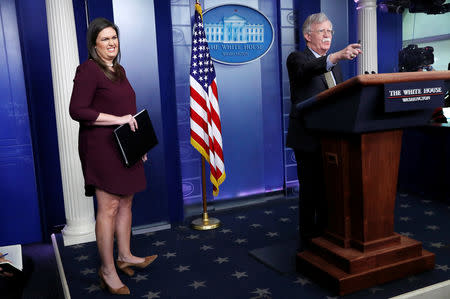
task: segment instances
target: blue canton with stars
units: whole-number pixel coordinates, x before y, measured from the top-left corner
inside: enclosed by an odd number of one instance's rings
[[[191,229],[189,225],[192,219],[186,219],[185,223],[166,230],[133,236],[131,244],[133,253],[139,256],[158,254],[159,258],[146,269],[138,269],[133,277],[126,276],[119,272],[120,279],[131,289],[131,298],[164,299],[192,298],[207,299],[247,299],[266,298],[281,299],[304,298],[340,298],[335,294],[321,287],[312,280],[295,272],[295,256],[298,232],[298,207],[296,199],[280,199],[265,204],[208,214],[221,220],[222,226],[216,230],[206,231],[198,231]],[[401,193],[397,196],[395,215],[395,231],[422,242],[423,248],[436,254],[436,265],[434,270],[401,279],[349,294],[344,298],[387,298],[450,279],[450,236],[448,232],[450,228],[450,203],[431,200],[419,195]],[[62,237],[58,233],[57,241],[69,287],[71,298],[111,298],[111,295],[100,289],[97,272],[100,262],[95,242],[64,247]],[[281,253],[280,258],[285,259],[288,266],[284,272],[273,268],[257,260],[251,253],[259,249],[278,245],[289,243],[291,247]]]
[[[194,19],[195,17],[195,22],[193,27],[192,52],[191,61],[190,74],[203,88],[207,93],[208,88],[216,77],[214,67],[210,55],[205,33],[204,31],[202,18],[196,9]]]

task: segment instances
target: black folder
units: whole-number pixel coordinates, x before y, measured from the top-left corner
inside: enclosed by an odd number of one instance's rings
[[[131,167],[137,162],[151,149],[158,144],[158,141],[147,110],[144,109],[135,115],[134,116],[138,125],[138,129],[133,132],[128,123],[121,125],[114,130],[114,135],[123,158],[126,167]]]

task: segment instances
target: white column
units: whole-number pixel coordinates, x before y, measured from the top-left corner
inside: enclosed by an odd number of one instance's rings
[[[358,4],[357,8],[358,14],[358,40],[361,41],[363,53],[358,57],[358,74],[364,74],[365,71],[378,73],[377,48],[377,18],[376,9],[377,7],[376,0],[354,0]]]
[[[72,0],[46,0],[47,20],[49,39],[54,96],[58,138],[58,142],[63,190],[66,221],[66,225],[62,232],[65,246],[77,244],[95,240],[95,224],[93,199],[84,196],[84,182],[78,152],[78,124],[69,117],[69,106],[75,72],[79,62],[74,15]]]

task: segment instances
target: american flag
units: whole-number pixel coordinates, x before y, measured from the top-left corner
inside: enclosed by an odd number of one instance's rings
[[[215,70],[211,59],[203,25],[201,6],[198,2],[195,6],[190,74],[190,121],[191,143],[201,154],[208,162],[210,166],[210,179],[213,185],[213,195],[217,197],[219,190],[219,186],[225,179],[225,171],[223,153],[220,115]]]

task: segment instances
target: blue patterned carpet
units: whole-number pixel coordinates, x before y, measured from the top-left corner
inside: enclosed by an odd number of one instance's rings
[[[304,298],[339,298],[334,294],[320,287],[312,281],[295,273],[281,273],[263,264],[249,254],[251,250],[279,244],[295,244],[298,232],[298,206],[296,200],[284,199],[257,206],[236,209],[209,215],[221,219],[222,227],[212,231],[197,231],[189,228],[190,218],[186,223],[168,230],[134,236],[132,240],[132,247],[136,255],[144,256],[158,253],[159,257],[148,269],[139,271],[131,278],[121,274],[122,281],[130,288],[133,298],[173,298],[242,299],[270,298],[279,299]],[[395,231],[423,242],[423,247],[436,254],[436,266],[434,270],[364,290],[343,297],[346,298],[387,298],[450,279],[450,201],[431,200],[419,195],[399,194],[396,203],[396,216]],[[95,243],[90,243],[64,247],[61,235],[57,235],[58,245],[72,298],[110,298],[109,294],[100,289],[97,273],[99,259]],[[295,253],[295,246],[291,246],[282,256],[289,262]]]

